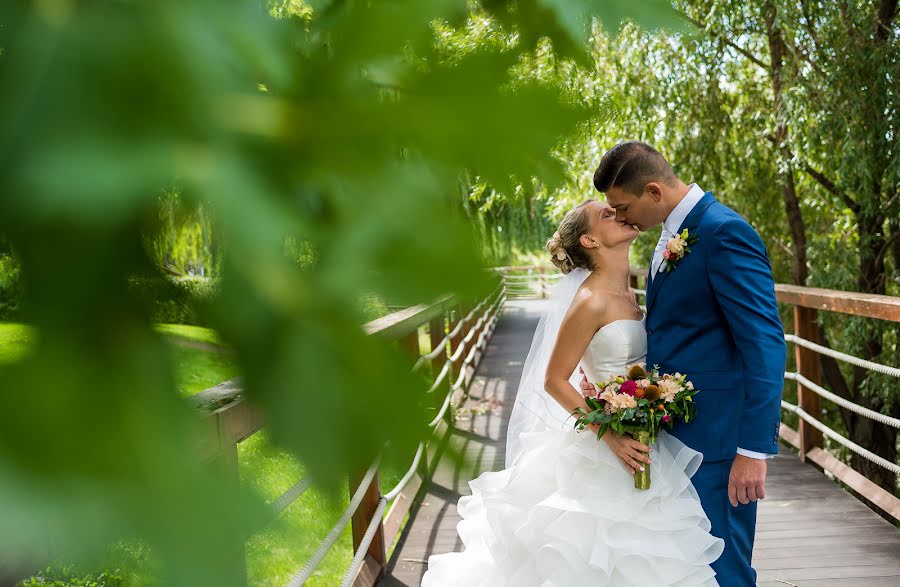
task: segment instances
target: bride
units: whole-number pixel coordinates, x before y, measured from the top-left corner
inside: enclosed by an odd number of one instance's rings
[[[628,249],[638,233],[632,226],[616,221],[613,208],[591,199],[570,211],[546,246],[554,264],[566,275],[554,289],[549,309],[539,323],[523,372],[508,430],[505,470],[485,473],[469,483],[473,493],[458,500],[460,520],[457,529],[466,550],[430,556],[422,587],[536,587],[717,585],[711,565],[723,551],[723,541],[709,534],[710,526],[690,479],[699,466],[703,456],[663,431],[652,448],[609,431],[598,441],[595,430],[579,432],[573,428],[572,411],[587,404],[576,387],[580,380],[579,365],[590,382],[604,381],[611,375],[625,373],[629,365],[642,362],[647,352],[643,316],[628,285]],[[642,467],[651,468],[651,489],[635,490],[632,475]]]

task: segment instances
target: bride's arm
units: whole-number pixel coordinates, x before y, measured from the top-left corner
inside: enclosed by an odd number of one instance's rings
[[[603,325],[603,318],[606,310],[604,302],[599,296],[592,296],[587,290],[578,293],[571,307],[562,321],[555,345],[550,357],[545,376],[545,390],[570,414],[580,407],[589,409],[583,396],[569,381],[593,336]],[[603,438],[630,473],[634,474],[637,469],[643,470],[643,463],[651,463],[648,455],[650,448],[629,437],[608,432]],[[595,424],[589,427],[596,433],[599,429]]]
[[[569,381],[593,336],[603,324],[602,319],[606,309],[604,301],[597,296],[592,296],[590,292],[580,291],[576,297],[561,324],[547,367],[544,384],[547,392],[570,414],[579,407],[588,408],[583,396],[573,387]]]

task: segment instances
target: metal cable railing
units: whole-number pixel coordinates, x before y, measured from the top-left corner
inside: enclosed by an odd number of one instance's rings
[[[801,373],[785,372],[784,378],[795,382],[840,406],[862,416],[892,427],[900,429],[900,419],[894,418],[858,404],[837,395],[805,377]],[[900,378],[900,368],[893,367],[870,361],[817,344],[792,334],[785,334],[785,340],[806,348],[815,352],[858,367],[875,371],[887,375]]]
[[[818,353],[855,366],[874,371],[887,375],[900,378],[900,368],[884,365],[853,356],[818,344],[807,340],[792,334],[785,334],[785,341],[793,343]]]
[[[887,460],[857,444],[840,434],[836,432],[809,414],[799,406],[794,405],[782,400],[782,408],[795,414],[828,437],[847,448],[858,455],[874,463],[879,465],[896,474],[900,475],[900,466]]]
[[[453,395],[463,384],[467,368],[474,359],[475,352],[484,346],[495,325],[499,310],[506,299],[501,288],[500,295],[496,302],[489,307],[482,316],[478,323],[486,323],[487,327],[483,330],[475,346],[473,346],[460,369],[460,375],[455,383],[449,389],[441,409],[437,415],[429,424],[432,432],[426,441],[420,442],[411,466],[398,484],[389,492],[381,497],[377,509],[370,522],[365,535],[347,572],[341,585],[345,587],[350,585],[365,560],[365,553],[371,543],[387,502],[399,495],[413,477],[418,466],[425,447],[433,434],[438,423],[442,420],[448,409]],[[464,348],[466,343],[461,342],[459,347]],[[470,335],[478,329],[473,328]],[[465,338],[470,339],[471,335]]]
[[[433,393],[444,383],[454,365],[462,356],[468,346],[475,341],[462,361],[457,379],[450,385],[441,407],[435,417],[428,425],[432,431],[418,446],[410,467],[394,488],[380,496],[378,504],[341,583],[342,587],[351,585],[365,560],[365,556],[374,539],[388,503],[399,495],[415,475],[426,447],[439,423],[445,416],[451,404],[454,393],[465,385],[466,372],[473,364],[477,352],[484,349],[496,326],[500,310],[507,299],[505,287],[501,284],[497,289],[484,299],[439,342],[431,352],[419,358],[412,369],[417,369],[423,363],[440,357],[440,351],[446,352],[446,345],[459,335],[463,328],[487,305],[473,326],[447,360],[427,393]],[[315,571],[355,514],[371,485],[378,467],[380,456],[370,467],[338,521],[303,567],[288,583],[287,587],[298,587],[304,584]],[[279,512],[299,497],[308,486],[307,479],[302,479],[272,504],[272,508]]]
[[[792,413],[830,439],[861,457],[894,473],[900,475],[900,466],[870,451],[835,431],[800,407],[782,400],[782,408]],[[900,420],[858,404],[837,395],[807,378],[801,373],[785,372],[784,379],[790,380],[847,410],[885,425],[900,429]],[[900,378],[900,369],[867,360],[826,347],[792,334],[785,334],[785,340],[812,351],[861,368]]]
[[[380,458],[377,458],[368,469],[362,481],[357,488],[350,502],[337,522],[301,570],[287,583],[287,587],[299,587],[306,582],[322,561],[351,520],[353,515],[358,508],[376,473]]]
[[[900,419],[894,418],[852,402],[836,395],[808,379],[801,374],[790,372],[785,372],[785,379],[792,380],[798,382],[805,388],[810,390],[840,406],[860,415],[887,425],[900,429]]]

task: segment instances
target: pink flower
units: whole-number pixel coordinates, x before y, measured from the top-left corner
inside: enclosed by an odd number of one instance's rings
[[[663,257],[668,260],[672,260],[674,256],[669,250],[665,250],[663,253]]]
[[[669,423],[671,420],[671,416],[667,414],[663,416],[662,421],[664,423]]]
[[[637,382],[638,386],[642,388],[646,388],[650,386],[652,382],[648,379],[642,379]]]
[[[629,380],[624,382],[621,386],[619,392],[630,396],[634,396],[637,389],[637,385],[634,380]]]

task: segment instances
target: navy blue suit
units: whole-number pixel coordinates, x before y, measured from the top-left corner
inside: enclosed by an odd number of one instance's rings
[[[730,469],[738,448],[769,454],[777,453],[786,347],[777,308],[770,264],[762,239],[740,215],[717,201],[708,191],[686,218],[678,232],[686,228],[699,239],[674,269],[656,274],[648,283],[647,300],[648,365],[659,365],[661,373],[683,372],[701,392],[695,396],[697,416],[693,422],[675,424],[672,434],[705,457],[693,480],[715,535],[725,540],[725,552],[713,566],[721,586],[755,586],[756,573],[750,565],[756,520],[756,502],[732,508],[728,500],[727,487]]]

